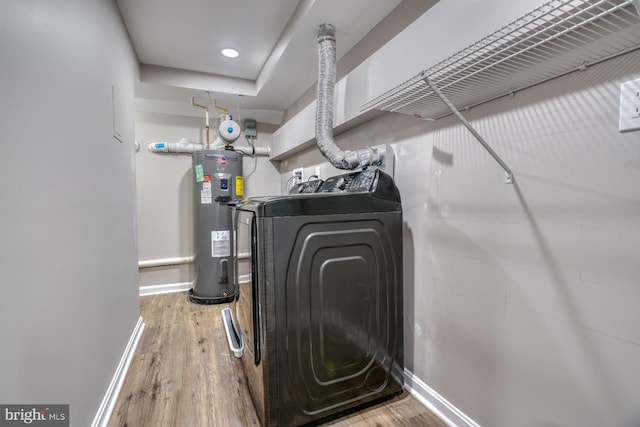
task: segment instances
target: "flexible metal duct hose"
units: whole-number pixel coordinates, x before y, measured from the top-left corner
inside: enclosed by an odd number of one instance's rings
[[[317,33],[318,45],[319,67],[317,90],[316,126],[315,130],[316,142],[320,151],[327,160],[336,168],[350,170],[366,167],[372,165],[381,165],[383,161],[383,153],[375,147],[367,147],[353,151],[344,151],[335,144],[333,136],[333,120],[334,90],[336,77],[335,28],[329,24],[323,24],[318,27]]]

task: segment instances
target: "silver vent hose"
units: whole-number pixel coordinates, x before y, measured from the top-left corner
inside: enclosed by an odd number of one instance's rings
[[[318,147],[323,156],[336,168],[348,170],[383,164],[384,158],[384,153],[376,147],[367,147],[351,151],[344,151],[335,144],[333,136],[333,117],[334,93],[336,74],[335,28],[330,24],[323,24],[318,27],[317,33],[319,64],[319,70],[317,88],[317,102],[315,136]]]

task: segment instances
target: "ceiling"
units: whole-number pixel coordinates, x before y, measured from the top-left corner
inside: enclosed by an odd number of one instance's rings
[[[285,111],[317,81],[316,28],[323,23],[331,23],[336,30],[338,60],[353,47],[399,4],[401,0],[271,0],[267,1],[245,0],[224,1],[208,0],[117,0],[140,64],[140,81],[136,86],[136,108],[140,111],[150,111],[202,117],[202,110],[190,105],[190,97],[196,97],[196,103],[208,104],[213,100],[242,117],[250,117],[264,123],[281,124]],[[221,48],[234,47],[241,55],[233,60],[220,55]]]

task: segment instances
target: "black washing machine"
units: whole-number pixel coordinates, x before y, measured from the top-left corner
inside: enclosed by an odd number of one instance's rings
[[[234,208],[234,221],[236,260],[236,284],[239,293],[233,309],[236,324],[244,341],[242,361],[251,395],[264,426],[297,426],[337,417],[401,393],[403,386],[402,210],[399,192],[391,177],[379,170],[367,170],[333,177],[323,182],[305,183],[294,189],[290,195],[255,199]]]

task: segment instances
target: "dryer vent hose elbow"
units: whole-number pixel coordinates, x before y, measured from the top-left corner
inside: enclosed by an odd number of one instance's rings
[[[317,88],[317,103],[315,132],[316,142],[321,153],[333,166],[340,169],[349,170],[375,165],[382,165],[384,161],[384,154],[381,150],[370,146],[352,151],[344,151],[336,145],[333,135],[334,98],[336,74],[336,51],[335,28],[330,24],[321,24],[317,30],[319,68]]]

